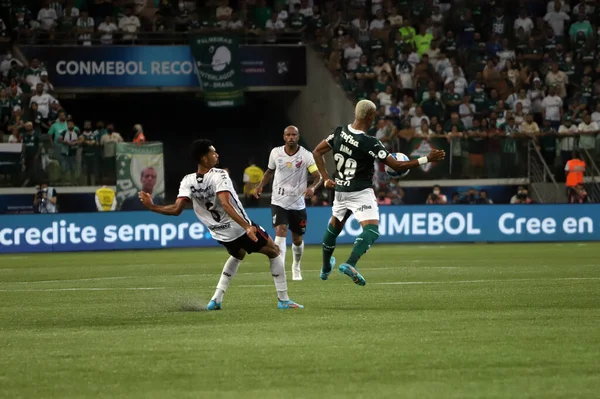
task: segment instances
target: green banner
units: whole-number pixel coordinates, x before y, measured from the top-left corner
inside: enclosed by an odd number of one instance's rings
[[[406,179],[415,180],[422,180],[444,178],[448,178],[449,170],[450,146],[447,140],[442,138],[432,138],[427,140],[422,138],[413,138],[407,145],[403,147],[403,152],[411,159],[417,159],[421,157],[426,156],[433,150],[443,150],[446,152],[446,156],[444,160],[439,162],[425,164],[420,167],[411,170]]]
[[[238,38],[234,36],[220,35],[194,35],[190,37],[191,51],[196,63],[196,67],[206,104],[211,107],[232,107],[244,104],[244,88],[241,83],[239,44]]]
[[[133,143],[116,143],[116,181],[117,209],[124,211],[145,210],[138,197],[138,191],[144,191],[153,195],[154,202],[157,204],[162,204],[164,200],[165,182],[164,175],[163,152],[163,147],[162,143],[149,143],[140,145]]]

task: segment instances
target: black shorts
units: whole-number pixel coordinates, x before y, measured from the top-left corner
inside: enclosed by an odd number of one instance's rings
[[[289,225],[289,230],[296,234],[300,235],[304,235],[306,231],[307,215],[306,209],[300,210],[287,210],[280,207],[276,205],[272,205],[273,227],[280,225]]]
[[[252,225],[256,227],[257,231],[256,237],[259,239],[255,242],[250,239],[247,234],[245,234],[234,240],[229,242],[217,241],[225,247],[230,255],[236,257],[239,253],[240,250],[244,250],[248,254],[259,252],[264,246],[268,244],[269,236],[264,229],[259,225],[253,222],[252,221]]]

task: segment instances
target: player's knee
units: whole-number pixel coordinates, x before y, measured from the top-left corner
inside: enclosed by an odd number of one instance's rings
[[[293,232],[292,237],[292,241],[294,245],[298,246],[302,245],[303,240],[302,235],[294,234]]]
[[[276,236],[281,237],[286,237],[287,235],[287,226],[283,225],[278,225],[280,226],[276,226]]]
[[[363,228],[363,234],[368,234],[371,241],[372,242],[376,241],[380,236],[379,229],[377,224],[366,224]]]

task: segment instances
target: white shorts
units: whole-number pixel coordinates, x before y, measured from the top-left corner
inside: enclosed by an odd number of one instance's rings
[[[357,221],[362,222],[368,220],[379,220],[379,213],[377,201],[374,191],[370,187],[361,191],[353,192],[335,192],[335,196],[332,208],[332,215],[341,222],[346,215],[347,211],[351,211],[354,215]]]

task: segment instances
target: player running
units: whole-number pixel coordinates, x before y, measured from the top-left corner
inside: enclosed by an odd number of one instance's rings
[[[192,201],[194,211],[199,220],[209,229],[211,236],[226,248],[230,256],[225,264],[214,295],[207,306],[208,310],[222,310],[223,296],[246,254],[258,252],[267,256],[270,261],[270,267],[278,297],[278,309],[304,308],[289,299],[284,265],[278,248],[262,227],[251,221],[241,205],[228,173],[222,169],[215,168],[218,162],[219,156],[209,140],[199,139],[192,144],[192,157],[198,164],[197,172],[185,176],[181,181],[177,201],[173,204],[165,206],[155,205],[150,194],[145,192],[139,192],[139,198],[146,208],[157,213],[174,216],[180,215],[188,201]]]
[[[336,244],[336,240],[349,216],[353,214],[364,230],[356,239],[351,253],[347,261],[339,266],[339,272],[347,275],[358,285],[364,286],[367,282],[356,269],[357,262],[378,238],[379,211],[376,198],[373,190],[374,160],[379,161],[399,172],[431,162],[443,160],[445,155],[444,151],[433,150],[428,156],[406,162],[398,161],[390,154],[379,140],[365,134],[372,124],[376,115],[376,105],[368,100],[360,100],[355,107],[355,121],[350,125],[340,126],[316,147],[313,153],[318,169],[323,179],[326,188],[335,188],[335,196],[332,209],[332,217],[323,238],[321,279],[326,281],[335,263],[335,259],[332,255]],[[336,167],[335,180],[331,180],[325,166],[324,155],[333,150],[333,157]]]
[[[301,263],[304,247],[303,236],[306,230],[307,215],[305,202],[304,198],[309,198],[313,196],[316,189],[320,186],[322,181],[313,157],[312,153],[298,144],[300,135],[298,129],[294,126],[288,126],[284,131],[283,137],[286,145],[272,149],[270,154],[267,171],[255,192],[255,197],[259,198],[265,185],[267,185],[274,175],[271,203],[273,222],[276,231],[275,244],[279,247],[285,268],[286,242],[288,226],[292,233],[292,250],[293,254],[292,273],[292,280],[302,280],[301,271]],[[315,182],[307,188],[308,173],[311,173]]]

